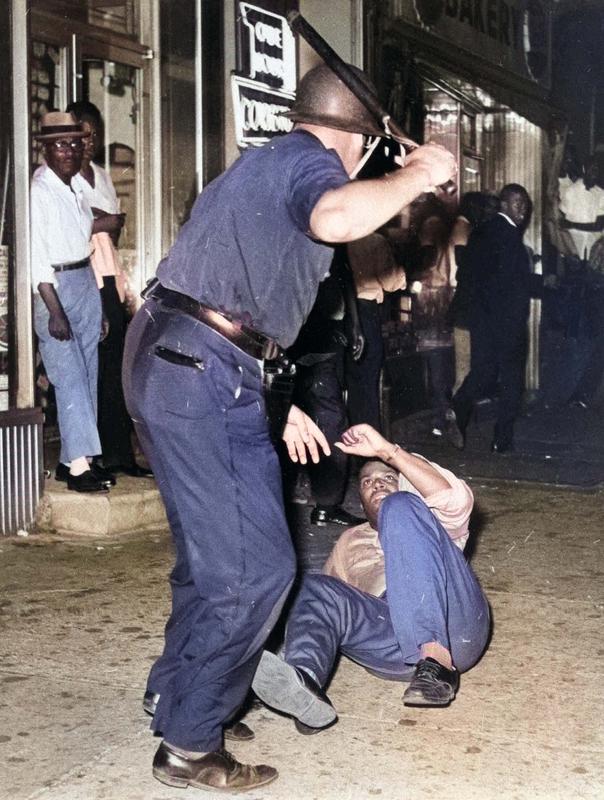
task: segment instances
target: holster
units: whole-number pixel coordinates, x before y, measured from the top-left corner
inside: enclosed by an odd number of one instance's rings
[[[264,361],[264,390],[269,426],[270,437],[275,447],[281,440],[291,405],[296,379],[296,365],[284,357],[276,359]]]

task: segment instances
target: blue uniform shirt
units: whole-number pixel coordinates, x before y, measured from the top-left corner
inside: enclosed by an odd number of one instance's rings
[[[291,345],[314,303],[319,284],[327,275],[333,255],[332,247],[312,239],[308,234],[311,212],[325,191],[345,185],[349,178],[336,152],[325,148],[317,138],[306,131],[296,130],[261,147],[247,151],[224,173],[206,187],[196,201],[189,220],[182,228],[171,250],[158,267],[157,275],[163,286],[187,295],[207,305],[233,314],[286,347]]]

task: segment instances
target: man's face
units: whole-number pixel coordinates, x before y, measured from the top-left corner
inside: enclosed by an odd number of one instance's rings
[[[81,167],[83,151],[83,143],[81,138],[66,136],[59,139],[51,140],[44,145],[45,158],[48,165],[63,182],[69,184],[72,177],[78,173]]]
[[[359,477],[359,486],[361,501],[368,520],[373,528],[377,530],[377,519],[380,506],[384,498],[398,490],[399,475],[397,471],[380,461],[370,461],[362,467]]]
[[[517,192],[510,195],[506,201],[502,201],[501,207],[503,212],[508,215],[513,222],[519,227],[523,227],[528,215],[529,207],[528,197],[524,193]]]
[[[83,138],[83,158],[88,162],[92,161],[98,148],[98,130],[94,121],[84,117],[81,122],[83,132],[87,134],[85,138]]]

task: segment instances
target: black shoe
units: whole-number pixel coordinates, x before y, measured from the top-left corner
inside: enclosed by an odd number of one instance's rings
[[[108,486],[105,482],[99,481],[91,470],[88,470],[76,476],[68,474],[67,479],[67,489],[83,493],[100,492],[108,492]]]
[[[463,450],[465,447],[465,433],[459,425],[455,411],[452,409],[447,409],[445,416],[445,434],[448,440],[456,449]]]
[[[337,715],[329,699],[314,679],[303,670],[297,669],[269,651],[264,651],[252,682],[252,689],[264,703],[295,718],[305,725],[317,729],[326,727],[337,719]]]
[[[154,476],[152,470],[143,467],[135,463],[128,465],[118,465],[111,470],[118,473],[122,473],[131,477],[140,478],[153,478]]]
[[[294,724],[297,732],[303,735],[312,735],[323,732],[327,728],[331,727],[331,724],[320,728],[312,727],[301,722],[297,719],[294,719]]]
[[[589,403],[585,398],[581,397],[572,398],[568,401],[568,405],[572,407],[579,408],[586,410],[589,408]]]
[[[311,524],[321,527],[324,527],[329,524],[334,524],[351,527],[362,523],[366,521],[365,519],[355,516],[339,506],[325,506],[317,505],[311,510],[310,520]]]
[[[493,440],[491,447],[491,452],[497,454],[501,454],[510,453],[514,451],[513,441]]]
[[[55,480],[62,482],[67,482],[70,472],[69,467],[61,462],[59,462],[55,470]]]
[[[100,464],[97,460],[93,459],[92,463],[90,464],[90,468],[94,477],[101,482],[111,486],[116,486],[116,479],[114,474],[109,470]]]
[[[237,721],[232,724],[224,727],[223,731],[225,740],[238,741],[249,741],[255,739],[255,733],[247,724],[241,721]]]
[[[459,673],[456,669],[449,670],[434,659],[429,657],[418,662],[412,679],[403,696],[403,703],[407,706],[446,706],[453,700],[459,685]]]
[[[239,741],[249,741],[255,739],[255,733],[248,725],[241,721],[237,721],[230,725],[224,727],[224,738],[228,740]],[[144,696],[142,705],[145,712],[151,716],[154,716],[160,695],[147,690]]]
[[[225,750],[218,750],[194,758],[188,757],[174,750],[164,740],[159,747],[153,760],[153,776],[164,784],[174,787],[184,788],[191,786],[195,788],[239,792],[253,789],[269,783],[278,776],[277,770],[267,765],[247,765],[239,762]]]

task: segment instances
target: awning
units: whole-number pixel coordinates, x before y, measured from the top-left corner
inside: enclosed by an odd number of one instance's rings
[[[448,48],[443,47],[443,42],[431,37],[421,30],[399,19],[390,22],[384,33],[383,43],[385,47],[400,49],[425,62],[436,70],[441,69],[484,90],[497,102],[508,107],[534,124],[547,130],[554,128],[560,131],[566,124],[565,114],[551,103],[549,93],[546,89],[509,71],[504,70],[472,53],[452,44]]]

